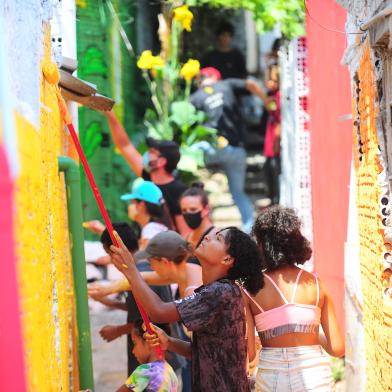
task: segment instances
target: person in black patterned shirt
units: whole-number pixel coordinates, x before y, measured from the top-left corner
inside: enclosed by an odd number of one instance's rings
[[[222,230],[215,229],[206,235],[194,253],[201,263],[204,285],[195,290],[195,294],[180,300],[168,303],[163,302],[147,285],[136,268],[132,256],[123,245],[118,235],[119,247],[111,246],[113,263],[128,279],[133,289],[133,293],[154,322],[171,322],[181,320],[193,334],[192,343],[169,337],[160,330],[157,337],[149,335],[150,344],[161,344],[162,348],[187,357],[192,358],[192,391],[239,392],[250,392],[246,369],[246,359],[247,355],[245,310],[241,290],[236,280],[250,292],[255,294],[264,284],[263,276],[264,260],[255,242],[246,234],[233,226]]]

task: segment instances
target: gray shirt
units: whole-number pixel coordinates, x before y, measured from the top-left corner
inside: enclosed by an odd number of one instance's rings
[[[196,289],[193,295],[175,302],[182,321],[188,329],[193,332],[192,347],[192,392],[207,392],[211,391],[218,392],[250,392],[246,369],[247,348],[245,339],[246,325],[243,301],[239,287],[233,282],[227,279],[222,279]]]

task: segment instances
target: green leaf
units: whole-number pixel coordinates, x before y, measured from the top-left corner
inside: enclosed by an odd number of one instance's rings
[[[190,6],[197,6],[208,5],[212,7],[220,7],[238,9],[244,9],[252,12],[256,23],[257,29],[260,33],[266,31],[272,30],[276,24],[280,24],[282,32],[286,38],[291,39],[304,34],[304,26],[305,16],[303,0],[185,0],[184,3]],[[172,4],[175,1],[171,0]]]
[[[199,167],[203,167],[204,165],[203,153],[201,150],[186,146],[182,146],[180,150],[181,154],[181,158],[178,165],[178,169],[184,171],[195,172]]]
[[[187,138],[186,137],[185,143],[187,146],[191,146],[197,142],[200,141],[205,141],[209,142],[211,141],[216,137],[217,131],[216,129],[212,128],[204,127],[206,126],[197,125],[197,126],[191,129]]]
[[[171,104],[171,112],[170,121],[174,122],[178,126],[181,128],[186,125],[189,126],[196,122],[199,117],[197,114],[196,108],[188,101],[178,101]]]
[[[158,116],[156,112],[150,108],[148,108],[145,113],[145,121],[152,122],[154,122],[158,120]]]

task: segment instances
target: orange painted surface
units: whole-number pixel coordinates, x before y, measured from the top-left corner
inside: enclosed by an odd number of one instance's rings
[[[384,236],[384,228],[380,211],[380,200],[384,191],[380,184],[379,177],[383,169],[380,159],[377,124],[378,110],[375,74],[373,67],[374,61],[367,40],[363,46],[358,72],[359,88],[357,111],[359,115],[359,136],[354,128],[356,139],[360,138],[362,153],[361,160],[357,153],[358,149],[354,149],[357,161],[356,176],[357,203],[360,249],[360,260],[363,301],[363,316],[366,362],[366,391],[370,392],[387,391],[392,391],[392,374],[391,370],[392,358],[392,346],[391,342],[392,330],[392,300],[384,295],[383,277],[384,265],[382,256],[386,251],[390,251],[390,246]]]
[[[310,83],[309,105],[310,119],[311,145],[312,197],[314,246],[314,261],[316,271],[332,292],[340,323],[344,327],[344,244],[346,239],[349,199],[350,168],[352,153],[352,123],[349,119],[343,121],[340,117],[351,113],[351,97],[350,78],[347,68],[340,64],[346,45],[346,35],[326,30],[307,17],[308,64]],[[343,31],[346,18],[346,11],[333,0],[307,2],[309,11],[313,18],[325,26]]]

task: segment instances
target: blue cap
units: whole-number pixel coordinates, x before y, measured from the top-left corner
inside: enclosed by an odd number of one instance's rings
[[[150,181],[140,181],[135,183],[132,189],[132,193],[122,195],[121,200],[127,201],[136,199],[148,202],[153,204],[160,205],[163,197],[161,190],[155,184]]]

